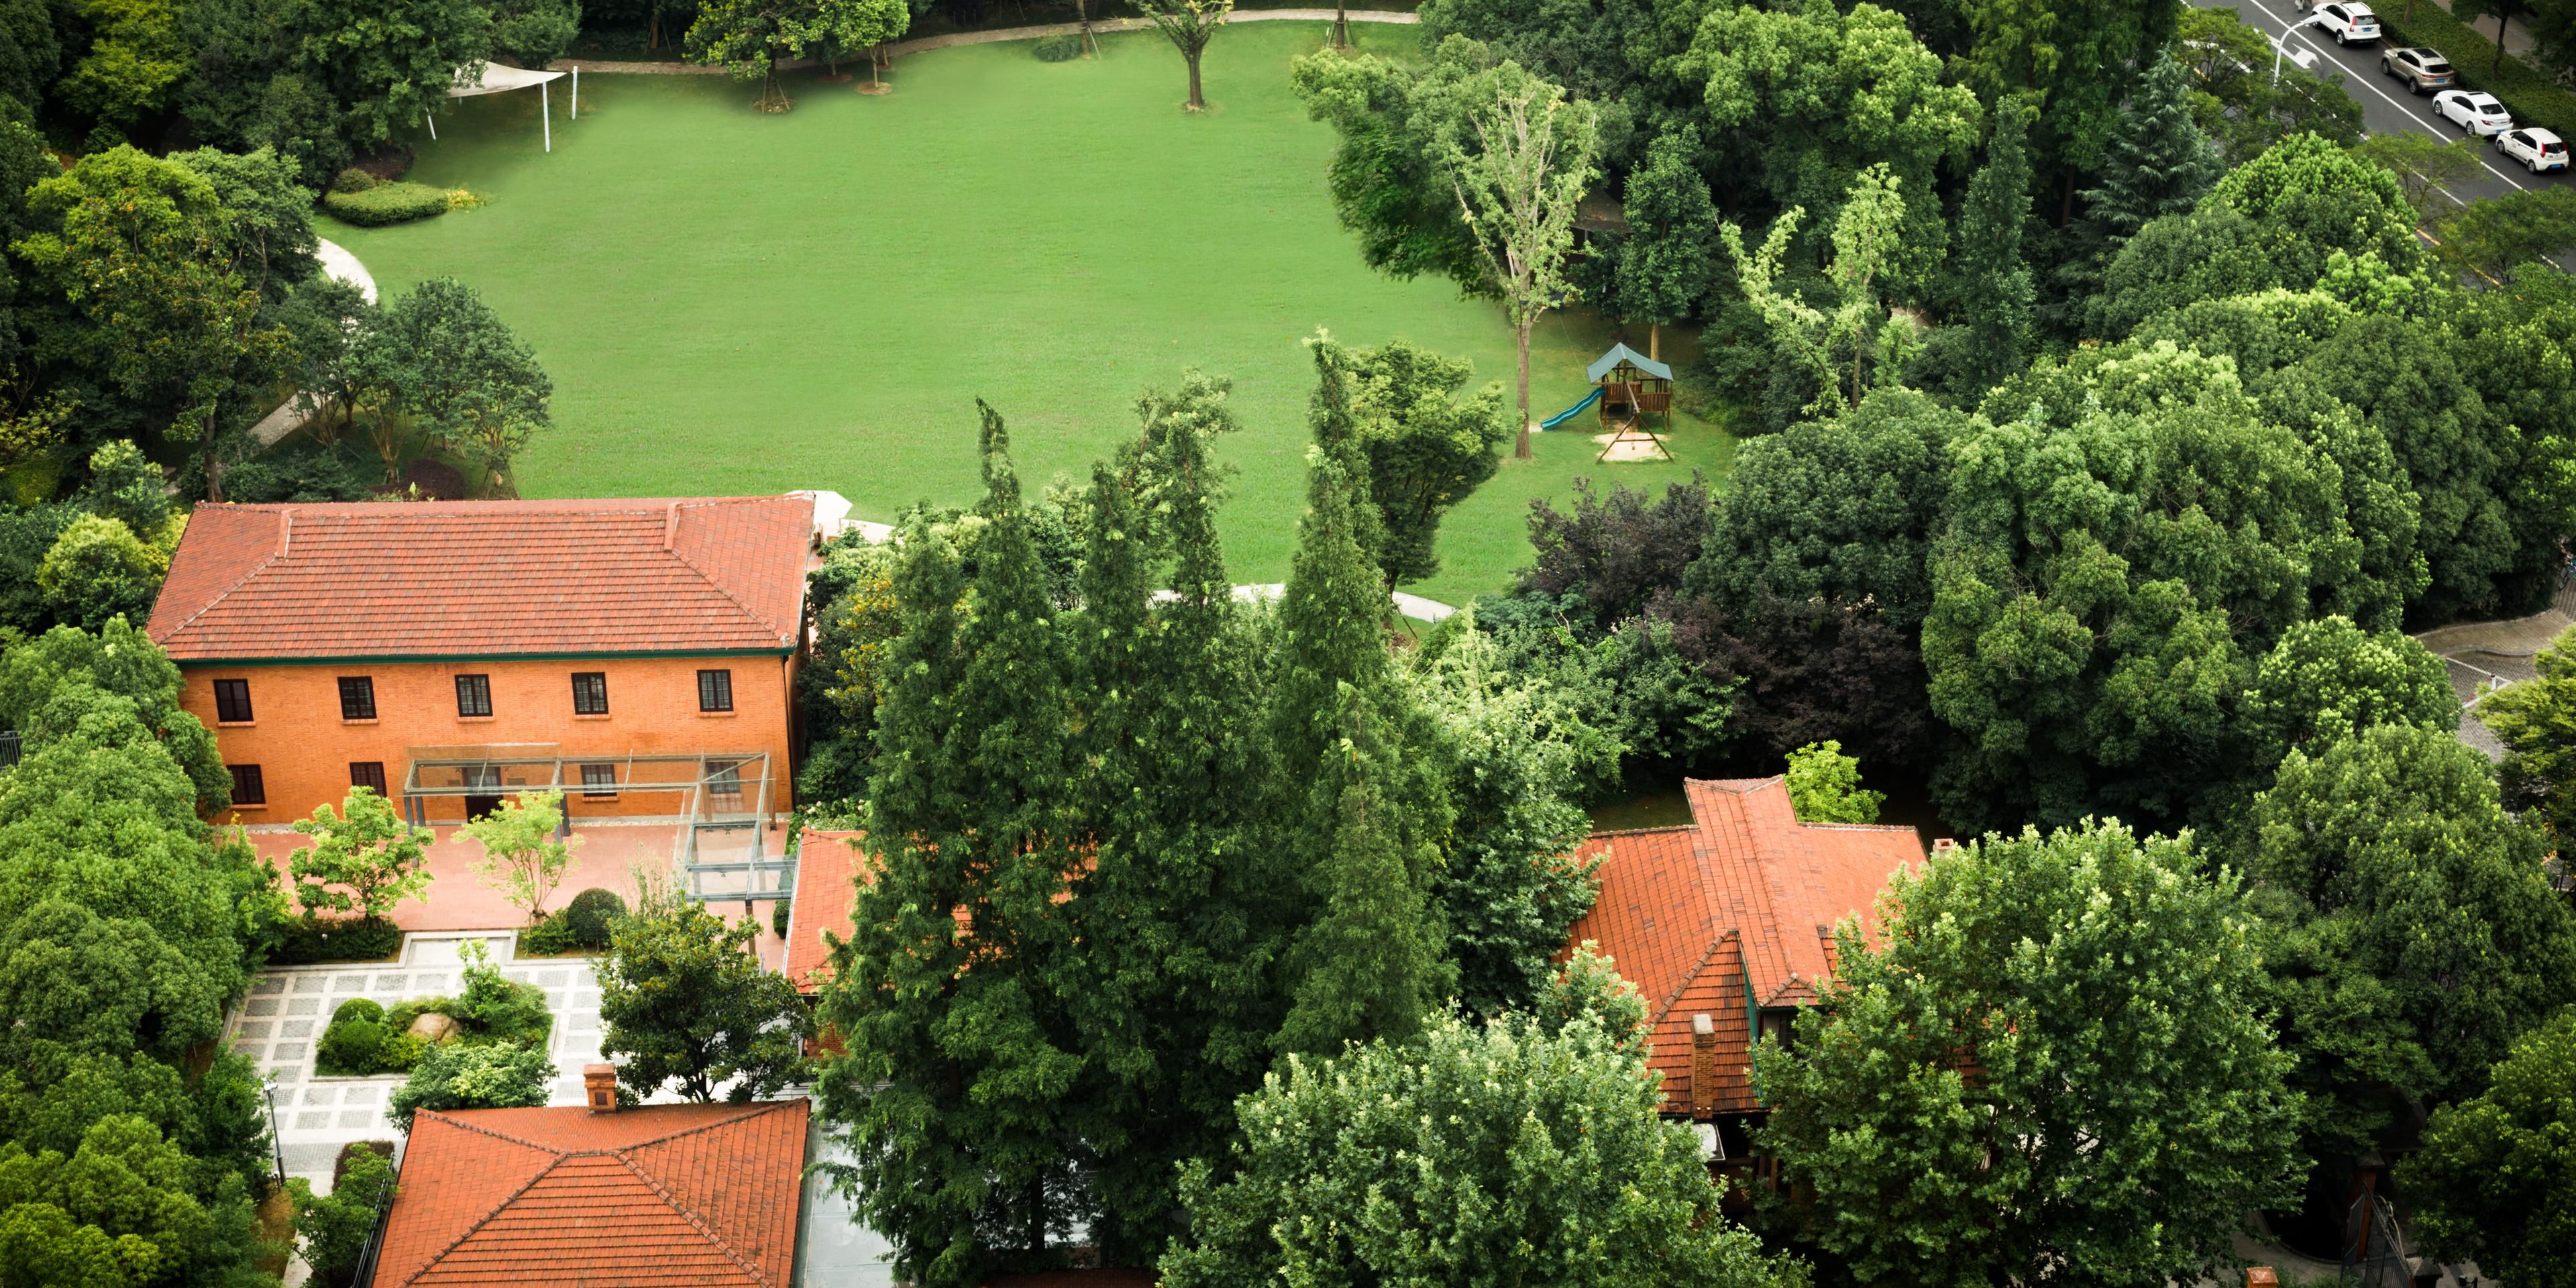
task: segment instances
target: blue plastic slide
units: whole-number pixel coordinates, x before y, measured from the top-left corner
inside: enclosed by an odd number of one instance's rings
[[[1551,430],[1594,405],[1602,397],[1603,387],[1596,386],[1582,400],[1540,423],[1540,430]]]

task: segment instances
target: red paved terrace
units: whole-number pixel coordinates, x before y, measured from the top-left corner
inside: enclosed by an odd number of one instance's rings
[[[174,660],[394,658],[786,649],[796,645],[815,502],[809,496],[717,499],[206,505],[194,511],[152,616],[150,635]]]
[[[652,1106],[604,1112],[574,1107],[419,1112],[408,1144],[373,1283],[381,1286],[615,1284],[628,1288],[787,1287],[792,1272],[801,1174],[806,1158],[808,1104],[800,1101]]]
[[[1665,1113],[1700,1118],[1762,1112],[1749,1078],[1751,1041],[1757,1032],[1784,1034],[1791,1014],[1817,1001],[1819,984],[1833,969],[1832,927],[1845,916],[1861,915],[1867,931],[1877,895],[1900,865],[1921,862],[1925,855],[1911,827],[1805,824],[1796,820],[1782,778],[1687,781],[1685,787],[1694,822],[1687,826],[1595,834],[1580,853],[1600,857],[1601,897],[1570,932],[1570,945],[1592,941],[1639,990],[1648,1008],[1653,1067],[1664,1075]],[[1700,1015],[1709,1018],[1707,1034],[1694,1031]]]

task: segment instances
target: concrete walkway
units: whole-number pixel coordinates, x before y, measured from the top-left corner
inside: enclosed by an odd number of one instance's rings
[[[2562,581],[2549,608],[2526,617],[2449,625],[2413,636],[2428,650],[2445,661],[2456,694],[2464,705],[2458,737],[2496,760],[2505,752],[2500,741],[2477,719],[2474,708],[2486,696],[2512,684],[2536,678],[2535,655],[2576,624],[2576,581]]]
[[[983,31],[951,33],[892,43],[882,49],[888,63],[910,54],[960,46],[1037,39],[1055,35],[1076,35],[1084,29],[1080,23],[1058,23]],[[595,74],[727,75],[728,68],[672,61],[653,62],[559,59],[548,65],[555,69],[576,69]],[[1265,21],[1332,21],[1336,11],[1328,9],[1237,10],[1226,19],[1230,23]],[[1413,12],[1353,10],[1343,12],[1350,22],[1413,24],[1419,20]],[[1110,19],[1091,22],[1090,30],[1095,34],[1149,29],[1153,25],[1146,19]],[[779,71],[806,69],[825,65],[821,59],[791,59],[778,63]],[[859,65],[864,65],[864,59],[844,59]]]

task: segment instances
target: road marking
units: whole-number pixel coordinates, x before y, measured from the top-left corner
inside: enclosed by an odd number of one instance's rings
[[[2446,136],[2414,115],[2414,108],[2396,99],[2376,83],[2376,78],[2367,72],[2353,72],[2338,62],[2337,66],[2351,75],[2361,75],[2363,84],[2390,104],[2405,113],[2410,122],[2437,138],[2447,140]],[[2286,40],[2294,34],[2321,57],[2329,57],[2295,25],[2273,15],[2264,0],[2254,0],[2255,7],[2284,28],[2282,39]],[[2481,155],[2480,164],[2492,174],[2518,190],[2529,190],[2524,184],[2494,166]],[[2468,204],[2445,188],[2444,194],[2463,206]]]

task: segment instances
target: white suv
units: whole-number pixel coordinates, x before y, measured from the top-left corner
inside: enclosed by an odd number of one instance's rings
[[[2331,34],[2339,45],[2375,43],[2381,36],[2380,24],[2374,13],[2366,5],[2336,0],[2332,2],[2313,6],[2317,16],[2314,25]],[[2301,9],[2310,7],[2303,1]]]
[[[2459,127],[2465,135],[2493,136],[2514,128],[2508,110],[2492,95],[2481,91],[2447,90],[2434,96],[2433,104],[2436,114]]]
[[[2567,143],[2551,131],[2533,127],[2506,130],[2494,136],[2495,147],[2506,156],[2523,162],[2533,174],[2549,170],[2563,170],[2569,167],[2569,149]]]

